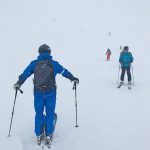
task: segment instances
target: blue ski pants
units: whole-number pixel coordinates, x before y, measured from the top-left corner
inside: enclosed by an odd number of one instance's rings
[[[35,132],[36,136],[38,136],[42,134],[43,128],[45,125],[45,134],[47,135],[51,135],[53,133],[54,127],[53,123],[54,121],[54,116],[56,101],[56,91],[52,92],[47,94],[34,92],[34,101],[35,117]]]

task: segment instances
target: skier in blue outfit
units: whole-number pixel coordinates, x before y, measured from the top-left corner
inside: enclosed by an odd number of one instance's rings
[[[131,64],[133,61],[133,57],[131,52],[129,52],[129,47],[127,46],[126,45],[120,55],[119,62],[120,62],[122,71],[120,79],[121,80],[120,84],[123,84],[124,80],[125,71],[126,73],[127,71],[128,80],[128,84],[131,85],[131,79],[132,81],[131,74],[130,70]]]
[[[56,115],[55,113],[56,97],[56,85],[55,78],[58,73],[74,82],[79,83],[79,79],[75,77],[66,69],[56,61],[53,60],[51,54],[51,50],[49,46],[45,44],[43,44],[38,48],[39,55],[36,60],[31,61],[29,65],[23,72],[19,77],[19,80],[14,85],[14,89],[16,90],[20,88],[27,78],[34,74],[34,99],[35,119],[35,133],[37,137],[37,142],[41,142],[41,136],[43,131],[43,127],[45,127],[45,132],[47,140],[49,140],[52,136],[54,129],[54,123]],[[44,112],[44,107],[45,109],[45,115]],[[45,70],[42,68],[46,68]]]

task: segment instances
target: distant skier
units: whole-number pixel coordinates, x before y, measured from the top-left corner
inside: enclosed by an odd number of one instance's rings
[[[14,89],[16,90],[20,88],[27,78],[33,74],[34,74],[34,81],[33,79],[34,87],[34,98],[35,118],[35,133],[37,137],[37,141],[38,145],[40,145],[43,129],[45,129],[46,139],[48,142],[52,137],[54,129],[54,123],[56,115],[55,113],[56,97],[56,83],[55,78],[58,73],[74,82],[79,83],[79,79],[75,77],[66,69],[56,61],[53,60],[51,54],[51,50],[49,46],[45,44],[43,44],[38,48],[39,55],[36,60],[31,61],[29,65],[19,77],[19,79],[15,85],[14,83]],[[45,110],[45,115],[44,112],[44,108]]]
[[[111,60],[110,59],[111,52],[110,49],[108,49],[105,55],[107,55],[107,61]]]
[[[120,61],[122,71],[121,74],[120,80],[121,80],[120,84],[123,84],[124,80],[125,71],[126,73],[127,71],[128,80],[128,84],[131,85],[131,75],[130,68],[131,64],[133,61],[133,57],[131,52],[129,52],[129,48],[130,47],[126,46],[122,49],[124,50],[120,53],[119,63]]]

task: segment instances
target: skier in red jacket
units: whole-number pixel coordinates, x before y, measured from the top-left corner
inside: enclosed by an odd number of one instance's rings
[[[107,55],[107,61],[111,60],[110,59],[111,52],[110,49],[108,49],[105,55]]]

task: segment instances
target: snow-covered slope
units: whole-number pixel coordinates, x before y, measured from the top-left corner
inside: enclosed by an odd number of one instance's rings
[[[74,92],[72,89],[72,84],[66,79],[60,76],[57,77],[57,104],[56,111],[58,115],[58,120],[53,145],[53,149],[58,150],[89,150],[93,149],[98,150],[150,150],[150,128],[150,117],[149,87],[150,83],[149,58],[150,53],[149,48],[150,21],[149,16],[150,12],[149,8],[150,4],[149,0],[121,0],[81,0],[71,1],[67,0],[59,1],[46,0],[42,1],[30,0],[23,1],[17,0],[12,1],[6,0],[0,1],[0,16],[1,20],[0,31],[0,36],[1,46],[0,65],[1,71],[0,76],[1,94],[0,117],[1,121],[0,126],[0,149],[10,150],[33,150],[36,144],[34,132],[34,117],[33,96],[32,91],[33,87],[32,82],[32,77],[26,81],[22,87],[24,94],[18,94],[12,128],[11,137],[7,138],[15,92],[13,91],[12,87],[23,70],[31,61],[37,57],[37,50],[40,45],[45,43],[51,46],[53,58],[59,62],[81,80],[77,88],[78,112],[78,118],[79,128],[75,128],[75,105]],[[121,45],[123,46],[128,45],[135,59],[133,63],[135,86],[129,91],[125,85],[120,89],[116,88],[119,67],[118,60]],[[111,62],[106,62],[105,53],[108,47],[112,52]],[[16,149],[16,143],[19,143]],[[110,31],[111,35],[107,35]]]

